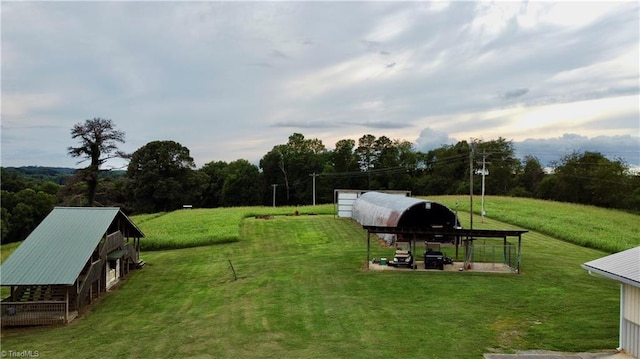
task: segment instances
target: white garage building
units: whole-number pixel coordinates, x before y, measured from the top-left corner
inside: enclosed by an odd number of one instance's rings
[[[617,253],[582,264],[582,268],[588,271],[592,274],[596,274],[620,282],[620,320],[619,349],[636,358],[640,358],[640,247],[636,247],[631,249]]]

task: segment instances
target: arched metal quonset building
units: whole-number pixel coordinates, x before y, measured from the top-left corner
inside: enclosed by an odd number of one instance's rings
[[[377,192],[365,192],[354,202],[352,218],[363,226],[392,227],[398,228],[447,229],[461,228],[460,223],[455,213],[445,206],[436,202],[410,197]],[[395,234],[386,234],[382,236],[387,244],[391,244],[397,239]],[[433,241],[450,242],[454,240],[448,236],[441,236],[437,238],[428,238]]]

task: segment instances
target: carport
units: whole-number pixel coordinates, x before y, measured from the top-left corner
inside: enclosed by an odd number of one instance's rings
[[[528,232],[524,230],[493,230],[463,229],[456,214],[447,207],[439,203],[428,200],[377,192],[368,192],[363,194],[354,202],[352,218],[367,230],[367,263],[370,264],[370,238],[373,233],[384,239],[388,246],[396,242],[409,242],[413,253],[415,253],[416,241],[448,243],[455,244],[457,258],[459,245],[464,245],[464,257],[465,267],[471,262],[473,241],[478,238],[503,238],[503,247],[506,252],[507,237],[517,237],[516,263],[510,263],[511,267],[520,273],[521,245],[522,234]]]
[[[520,273],[521,251],[521,246],[522,234],[529,231],[523,230],[490,230],[472,229],[454,228],[450,229],[430,228],[392,227],[370,226],[362,226],[367,232],[367,269],[371,260],[370,252],[371,244],[370,238],[372,233],[377,234],[395,234],[400,242],[410,242],[413,253],[416,253],[416,238],[435,238],[439,237],[452,238],[459,238],[456,241],[456,257],[458,253],[458,247],[457,243],[462,241],[464,249],[464,269],[472,261],[470,248],[474,240],[480,238],[503,238],[504,247],[506,250],[507,240],[508,237],[517,237],[518,241],[517,244],[516,263],[512,264],[515,269],[516,273]]]

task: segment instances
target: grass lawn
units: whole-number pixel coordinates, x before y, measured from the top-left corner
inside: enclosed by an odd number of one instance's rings
[[[211,218],[231,218],[227,221],[207,220],[207,212],[179,211],[181,216],[190,214],[204,224],[186,230],[190,235],[214,238],[209,228],[229,226],[235,221],[235,240],[223,244],[142,253],[148,265],[125,280],[119,289],[103,296],[88,314],[66,326],[25,330],[2,330],[2,350],[38,350],[42,358],[92,357],[309,358],[384,358],[405,356],[427,358],[479,358],[487,351],[509,352],[518,349],[537,349],[579,351],[616,348],[618,335],[619,289],[616,283],[590,276],[579,267],[581,263],[604,256],[603,252],[557,240],[536,232],[523,235],[522,275],[457,272],[364,272],[366,257],[366,233],[354,222],[325,215],[277,216],[271,219],[249,217],[246,210],[227,209],[225,215],[209,210]],[[148,236],[143,242],[155,240],[151,223],[172,217],[167,215],[144,220],[139,225]],[[374,246],[372,256],[390,256],[392,249]],[[514,228],[506,224],[485,219],[485,228]],[[232,263],[238,277],[235,281],[228,260]],[[171,231],[164,231],[165,240],[172,237]]]

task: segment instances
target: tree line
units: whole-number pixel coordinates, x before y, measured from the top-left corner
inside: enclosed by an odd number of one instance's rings
[[[625,161],[608,159],[599,152],[576,152],[566,155],[553,164],[553,172],[546,171],[535,156],[527,156],[522,160],[516,158],[512,142],[505,139],[460,141],[453,145],[443,145],[426,153],[415,150],[411,142],[366,134],[358,139],[343,139],[335,143],[334,149],[327,149],[321,140],[305,138],[302,133],[293,133],[286,143],[276,145],[262,157],[257,165],[242,158],[231,162],[213,161],[197,168],[188,148],[175,141],[151,141],[129,155],[118,150],[118,143],[124,143],[124,133],[116,130],[112,120],[96,118],[75,125],[71,132],[73,139],[79,139],[78,147],[68,147],[68,154],[90,163],[87,167],[79,169],[62,184],[36,178],[30,178],[3,168],[1,193],[2,211],[2,243],[23,240],[55,205],[68,206],[119,206],[127,213],[148,213],[177,210],[186,204],[204,208],[265,205],[303,205],[333,202],[334,189],[407,190],[416,196],[469,194],[473,182],[473,193],[480,194],[483,176],[486,195],[517,196],[586,204],[640,212],[640,176],[632,173]],[[111,176],[100,167],[113,156],[129,160],[126,172],[121,176]]]

